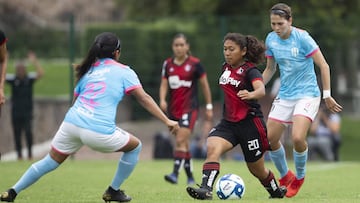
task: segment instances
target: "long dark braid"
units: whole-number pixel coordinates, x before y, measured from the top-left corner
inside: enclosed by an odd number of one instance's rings
[[[116,50],[120,50],[120,41],[116,35],[112,33],[108,32],[104,32],[104,33],[99,34],[95,39],[82,63],[79,65],[75,66],[76,78],[77,81],[79,81],[81,77],[87,73],[92,66],[94,62],[99,59],[106,58],[113,58],[113,60],[115,56],[114,54]]]

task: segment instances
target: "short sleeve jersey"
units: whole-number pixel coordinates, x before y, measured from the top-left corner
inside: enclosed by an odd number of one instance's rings
[[[249,91],[254,91],[252,83],[257,80],[263,80],[261,72],[251,63],[247,62],[239,67],[233,68],[228,64],[224,62],[222,69],[222,75],[220,76],[219,83],[224,93],[224,105],[223,116],[225,120],[232,122],[238,122],[246,118],[249,114],[252,115],[262,117],[263,115],[260,106],[256,100],[243,100],[237,96],[238,91],[245,89]]]
[[[71,123],[77,126],[105,134],[111,134],[115,131],[116,127],[115,121],[118,103],[121,101],[124,95],[129,93],[134,89],[142,87],[137,75],[130,67],[109,58],[98,60],[91,68],[78,82],[74,90],[74,94],[77,98],[73,106],[69,110],[66,115],[64,121]]]
[[[205,71],[201,64],[199,59],[193,56],[189,56],[184,63],[180,65],[174,64],[173,58],[169,58],[164,61],[162,69],[162,77],[168,79],[169,91],[169,104],[168,111],[171,117],[176,119],[180,119],[183,114],[199,108],[198,95],[198,85],[197,85],[199,78],[200,78],[206,75]]]
[[[1,30],[0,31],[0,46],[4,44],[7,40],[7,39],[4,32]]]
[[[320,93],[314,68],[314,63],[311,57],[315,52],[319,51],[319,47],[310,35],[304,30],[299,29],[293,26],[291,33],[288,39],[283,40],[274,32],[270,32],[266,38],[265,42],[267,49],[265,53],[267,57],[273,57],[275,61],[279,65],[281,84],[278,96],[279,98],[284,99],[291,100],[309,97],[316,97],[320,96]]]

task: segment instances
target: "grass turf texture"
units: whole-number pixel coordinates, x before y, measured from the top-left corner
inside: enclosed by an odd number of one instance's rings
[[[117,160],[98,160],[90,161],[68,160],[56,170],[44,176],[36,183],[19,194],[16,200],[17,203],[28,202],[40,203],[45,202],[59,203],[61,202],[68,203],[85,202],[89,203],[102,202],[102,194],[111,181],[117,165]],[[358,185],[360,166],[359,162],[342,162],[336,163],[314,162],[308,162],[306,180],[298,195],[293,198],[289,198],[285,200],[270,200],[273,202],[278,202],[282,201],[291,202],[324,202],[328,203],[351,202],[358,202],[360,197],[360,192]],[[182,171],[177,185],[172,185],[164,181],[163,175],[170,172],[172,167],[172,160],[163,160],[159,161],[140,161],[133,173],[121,188],[134,199],[130,202],[153,203],[168,203],[199,202],[199,200],[194,200],[188,196],[185,190],[186,186],[186,180],[184,172]],[[241,201],[252,203],[258,203],[268,201],[268,195],[257,179],[249,173],[244,162],[224,160],[221,166],[221,175],[228,173],[234,173],[239,175],[244,179],[246,186],[246,191],[244,197]],[[20,162],[4,162],[0,163],[0,190],[4,191],[13,185],[21,175],[32,163],[27,161]],[[200,183],[202,161],[194,161],[194,172],[197,183]],[[270,161],[265,164],[278,175]],[[211,202],[223,202],[214,193],[214,198]],[[289,162],[290,167],[293,168],[293,164]],[[236,201],[226,200],[232,202]]]

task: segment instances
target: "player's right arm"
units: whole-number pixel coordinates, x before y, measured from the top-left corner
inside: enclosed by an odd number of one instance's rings
[[[167,104],[166,97],[168,90],[168,80],[166,78],[162,77],[159,90],[159,103],[160,107],[163,112],[166,112],[167,110],[168,105]]]
[[[130,92],[137,100],[147,111],[167,125],[171,133],[175,135],[177,131],[179,128],[178,122],[169,119],[160,108],[150,95],[147,93],[145,91],[142,87],[138,87]]]
[[[265,70],[263,72],[262,77],[263,75],[263,80],[265,85],[270,81],[274,74],[275,74],[276,70],[277,63],[276,63],[274,58],[272,57],[267,57],[267,62]]]
[[[7,52],[6,43],[4,43],[0,45],[0,105],[4,104],[5,102],[4,87],[5,81],[5,77],[7,66]]]

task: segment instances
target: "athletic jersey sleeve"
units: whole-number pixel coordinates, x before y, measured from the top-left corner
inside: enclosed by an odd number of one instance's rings
[[[313,38],[310,35],[307,31],[302,31],[301,34],[302,35],[301,40],[302,50],[303,48],[306,57],[310,57],[319,49],[317,44]]]
[[[168,77],[166,69],[167,63],[168,65],[168,63],[166,59],[163,63],[161,74],[162,79],[163,78],[167,78]]]
[[[201,63],[198,63],[194,66],[196,67],[196,71],[195,74],[196,72],[196,77],[199,78],[200,78],[206,75],[205,69],[204,68]]]
[[[137,88],[142,87],[141,83],[137,75],[134,70],[132,70],[129,66],[124,73],[124,81],[125,93],[128,94],[133,90]]]
[[[247,75],[249,79],[250,82],[253,82],[257,80],[263,81],[262,75],[260,71],[256,68],[252,68],[248,71],[248,75]]]

